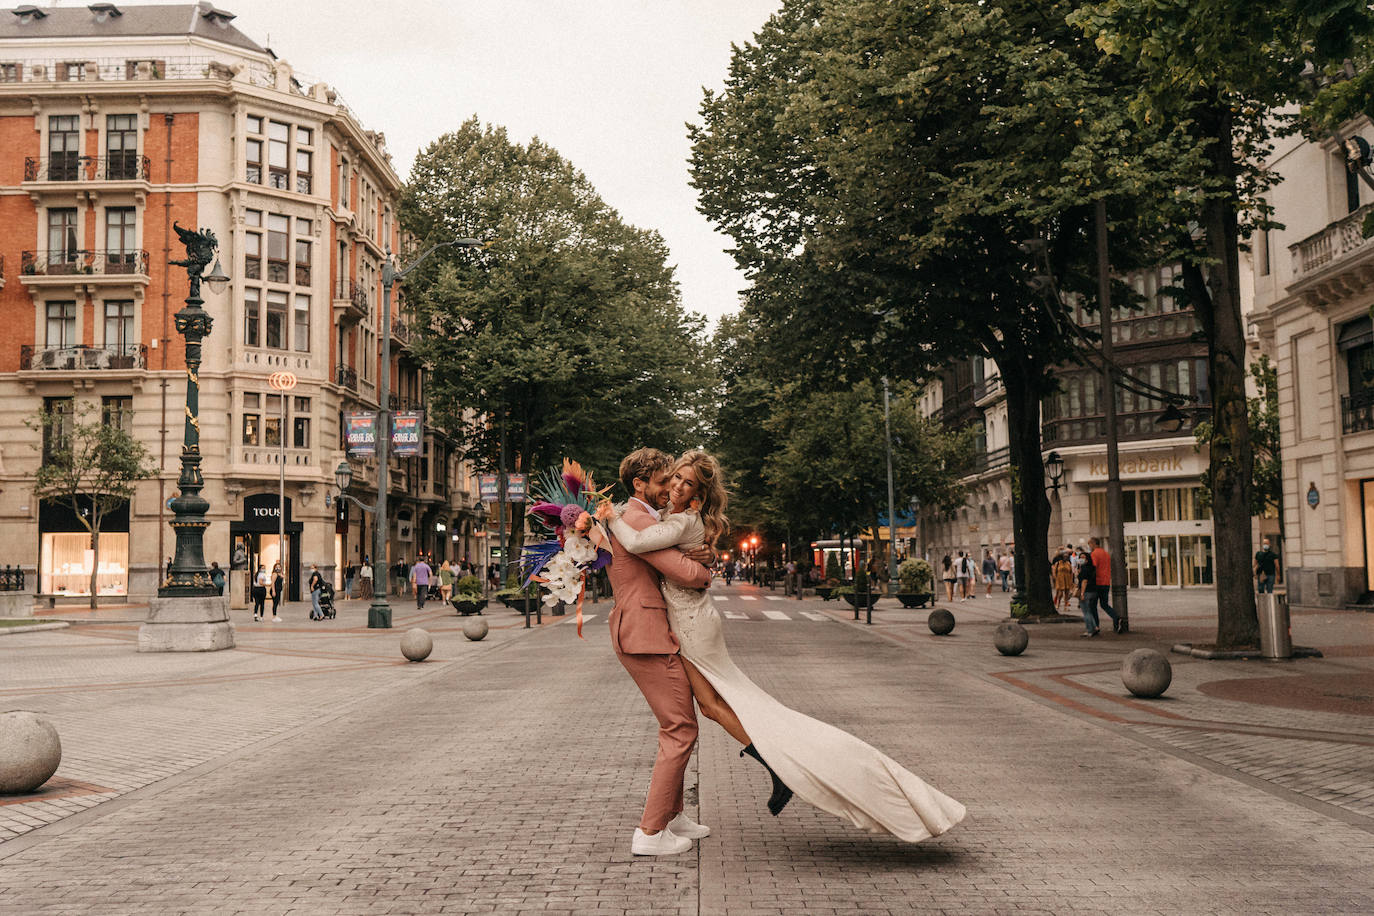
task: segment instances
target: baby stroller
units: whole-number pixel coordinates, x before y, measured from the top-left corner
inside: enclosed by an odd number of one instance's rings
[[[322,615],[322,619],[334,619],[336,616],[336,611],[334,603],[334,588],[329,582],[323,582],[320,589],[320,594],[319,601]]]

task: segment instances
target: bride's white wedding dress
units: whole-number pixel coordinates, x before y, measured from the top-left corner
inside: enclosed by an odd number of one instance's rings
[[[758,752],[796,796],[823,810],[875,833],[888,833],[911,843],[942,834],[965,818],[965,806],[928,785],[880,751],[844,731],[790,709],[753,683],[733,662],[725,645],[720,614],[705,591],[683,588],[666,581],[662,585],[671,627],[680,644],[680,654],[700,671],[735,712]],[[706,533],[696,512],[675,513],[639,532],[617,517],[609,524],[616,538],[629,552],[638,553],[675,546],[691,548],[702,544]]]

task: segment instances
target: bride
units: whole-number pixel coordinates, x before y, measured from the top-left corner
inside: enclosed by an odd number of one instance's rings
[[[724,640],[720,614],[704,590],[683,588],[666,581],[662,585],[669,618],[695,696],[703,714],[721,725],[749,754],[769,768],[775,786],[767,807],[776,816],[794,794],[815,806],[872,832],[885,832],[911,843],[942,834],[964,819],[965,807],[922,781],[886,755],[848,733],[786,707],[751,681],[732,661]],[[661,521],[638,532],[622,520],[607,501],[596,512],[625,549],[635,554],[675,546],[688,549],[715,542],[726,529],[726,495],[717,461],[704,451],[690,451],[675,463],[669,484],[672,512]]]

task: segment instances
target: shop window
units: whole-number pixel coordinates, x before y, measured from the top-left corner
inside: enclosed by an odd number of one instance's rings
[[[40,572],[40,588],[42,594],[85,596],[90,595],[90,581],[95,555],[91,548],[90,534],[84,532],[66,533],[58,532],[42,534],[42,568]],[[101,595],[121,595],[127,593],[128,567],[128,532],[102,532],[99,537],[99,557],[96,583],[97,593]]]
[[[1152,522],[1156,520],[1155,507],[1155,491],[1151,489],[1146,489],[1138,491],[1139,507],[1139,521],[1144,522]]]
[[[1178,521],[1180,512],[1179,501],[1180,491],[1176,488],[1158,489],[1156,496],[1156,513],[1158,521]]]
[[[1108,523],[1107,512],[1107,493],[1088,493],[1088,527],[1097,528],[1104,526]]]
[[[1137,512],[1136,491],[1127,489],[1122,491],[1122,517],[1124,523],[1133,523],[1137,521]]]
[[[242,444],[248,446],[258,446],[261,441],[261,419],[259,414],[253,413],[244,413],[243,419]]]

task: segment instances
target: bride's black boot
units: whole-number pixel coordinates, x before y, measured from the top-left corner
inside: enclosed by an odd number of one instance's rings
[[[752,743],[743,748],[740,753],[741,758],[746,755],[752,757],[765,766],[771,776],[773,785],[772,794],[767,804],[768,809],[773,816],[777,816],[785,807],[793,796],[793,791],[782,781],[768,764],[761,756]]]

